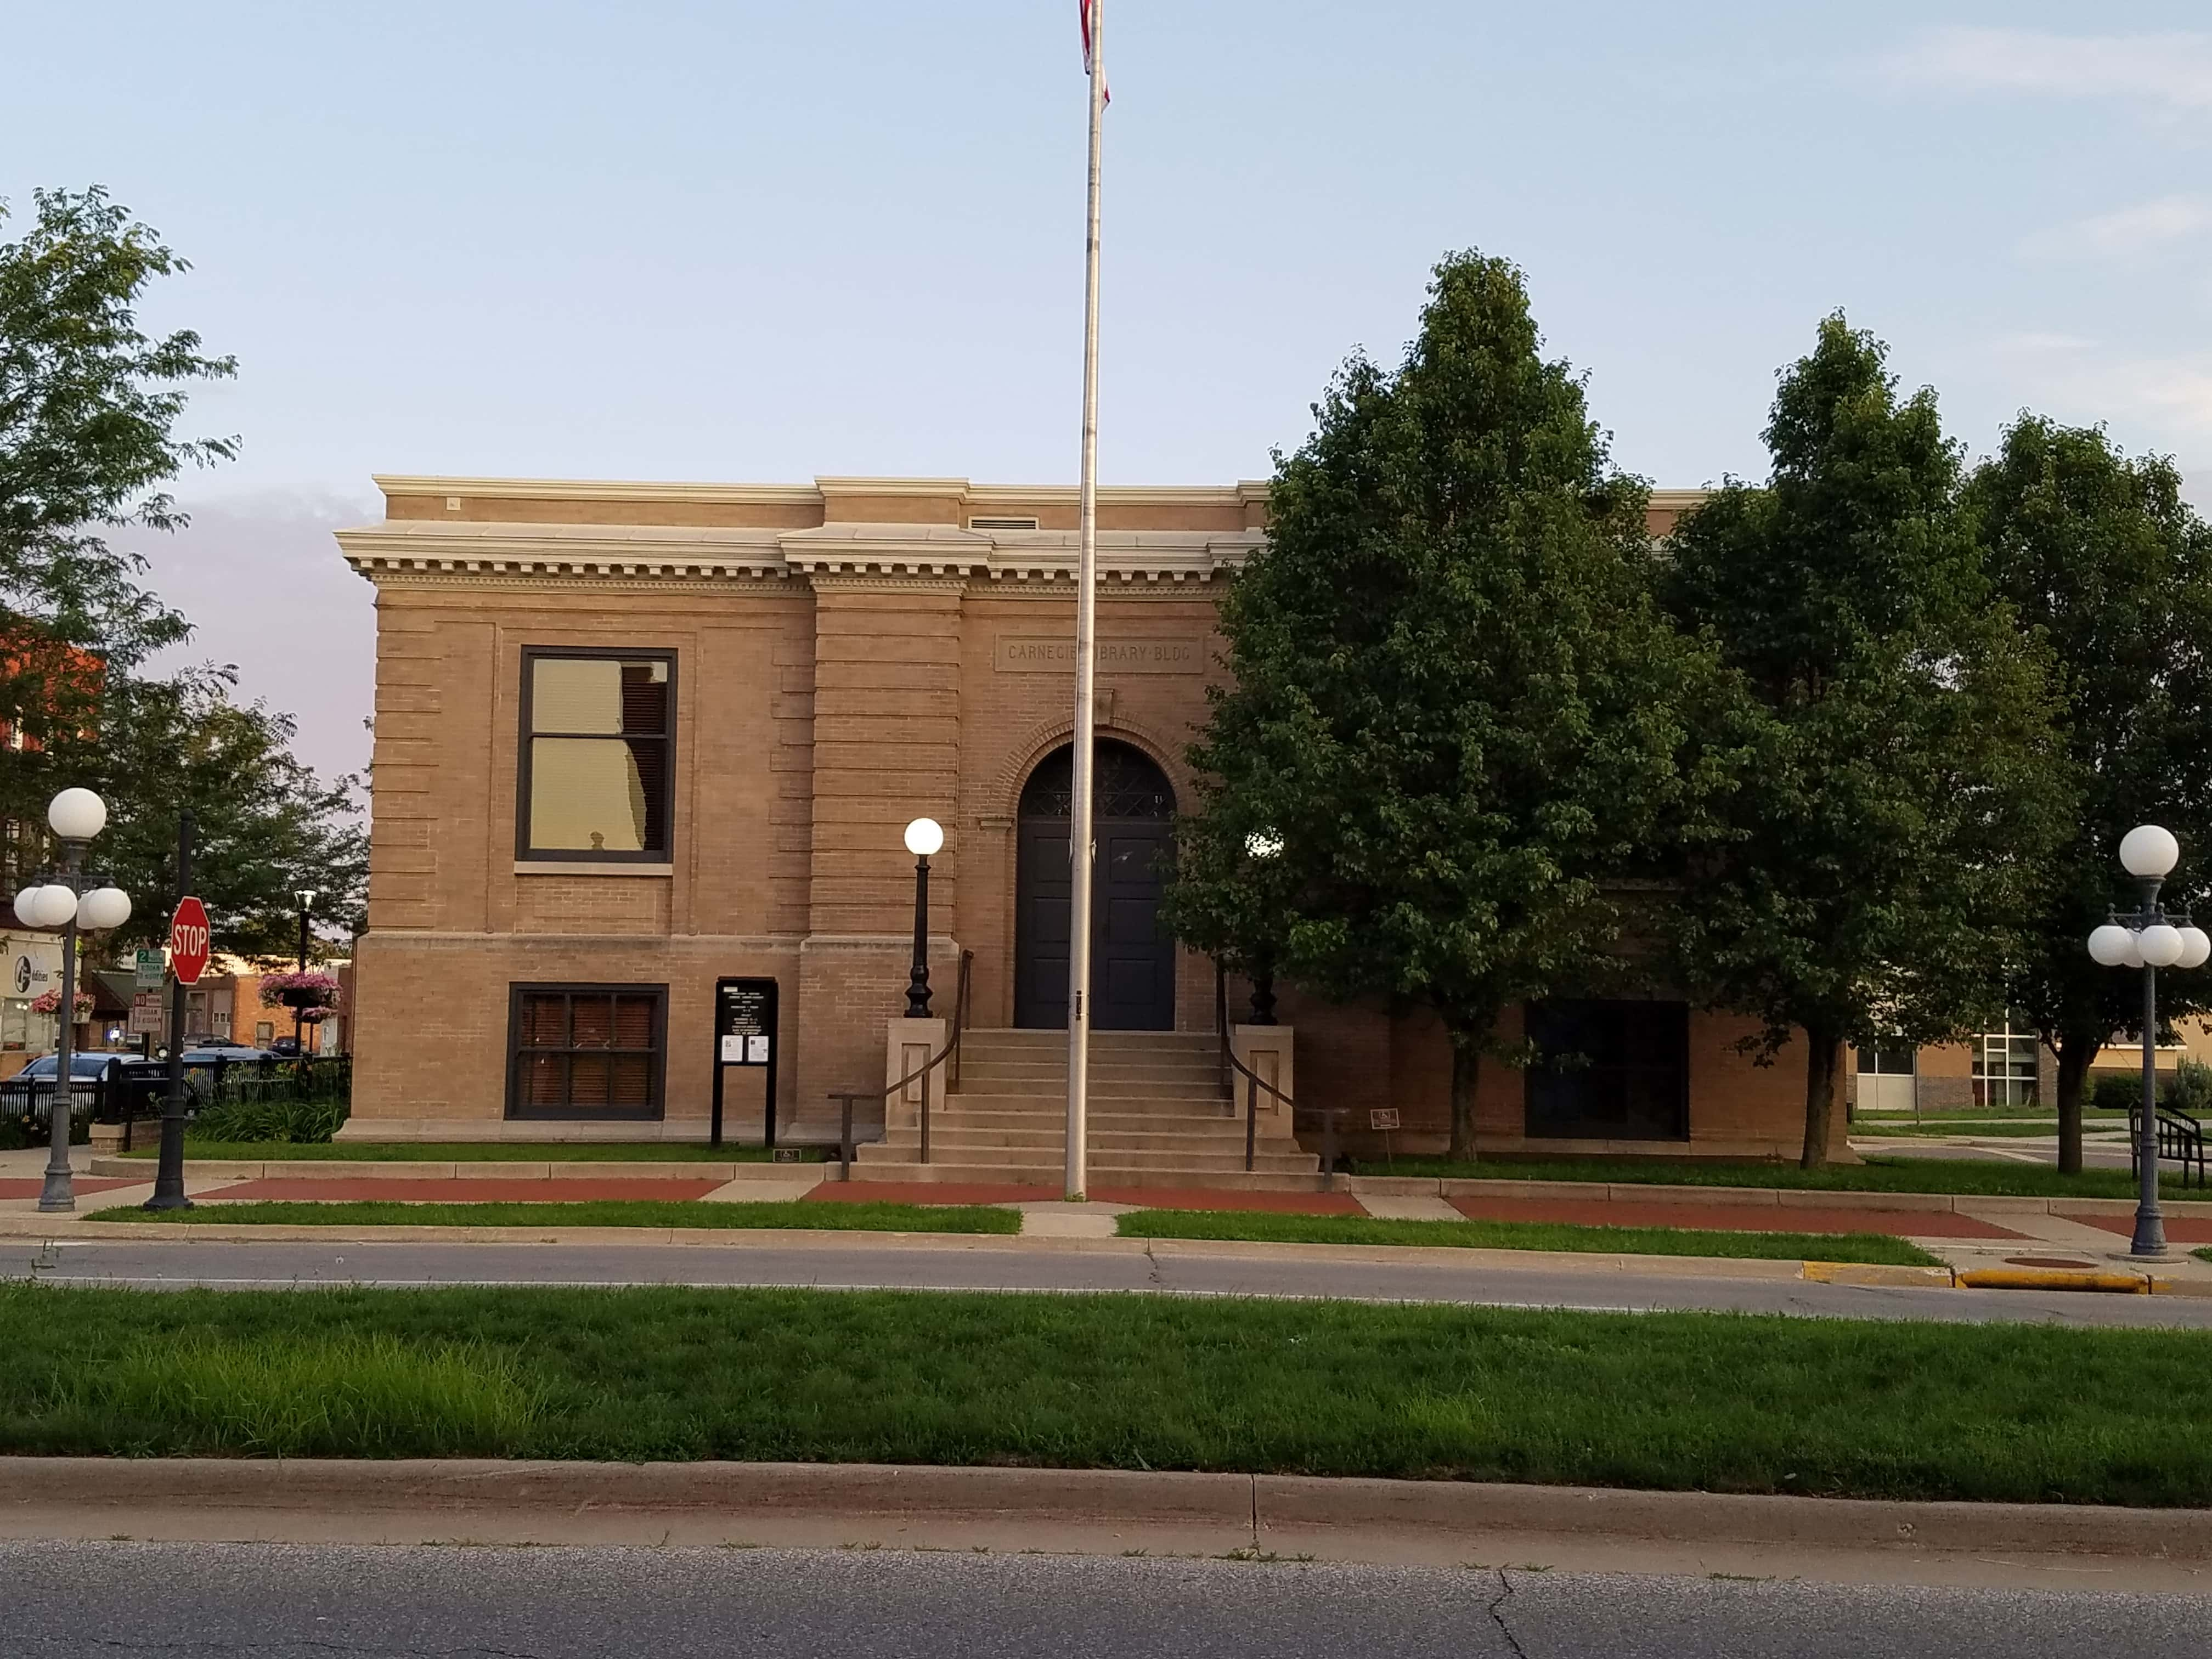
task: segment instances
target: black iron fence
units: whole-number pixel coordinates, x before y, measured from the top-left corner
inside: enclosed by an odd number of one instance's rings
[[[293,1059],[273,1057],[241,1060],[222,1057],[186,1060],[185,1069],[185,1109],[189,1119],[253,1113],[254,1109],[329,1108],[341,1121],[349,1103],[352,1061],[349,1054]],[[69,1085],[70,1115],[80,1121],[129,1125],[159,1118],[167,1099],[167,1062],[118,1054],[106,1057],[97,1071],[76,1068]],[[56,1078],[21,1076],[0,1081],[0,1123],[19,1124],[34,1133],[45,1132],[61,1088]]]

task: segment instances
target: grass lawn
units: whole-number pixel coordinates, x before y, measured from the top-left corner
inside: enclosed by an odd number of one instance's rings
[[[356,1141],[313,1143],[205,1141],[186,1137],[186,1160],[239,1161],[325,1161],[477,1162],[769,1162],[772,1156],[765,1147],[730,1144],[718,1149],[694,1142],[604,1143],[557,1142],[378,1143]],[[158,1158],[158,1145],[136,1146],[123,1156],[144,1158]],[[830,1156],[823,1148],[802,1147],[801,1161],[823,1161]]]
[[[756,1290],[463,1288],[414,1291],[158,1291],[0,1286],[0,1450],[10,1453],[847,1461],[1273,1472],[1860,1496],[2186,1505],[2212,1504],[2212,1437],[2203,1429],[2212,1334],[1673,1313],[1642,1315],[1146,1297]]]
[[[1802,1190],[1880,1192],[1931,1192],[1974,1195],[2134,1197],[2135,1180],[2126,1170],[2093,1170],[2066,1176],[2052,1166],[1948,1159],[1876,1157],[1857,1166],[1832,1165],[1809,1171],[1784,1162],[1734,1163],[1664,1162],[1634,1158],[1601,1159],[1484,1160],[1465,1164],[1441,1158],[1399,1157],[1393,1164],[1364,1161],[1354,1165],[1359,1175],[1773,1188]],[[2164,1193],[2178,1200],[2197,1191],[2183,1188],[2178,1173],[2161,1177]]]
[[[1491,1220],[1447,1221],[1283,1214],[1259,1212],[1205,1212],[1163,1208],[1127,1212],[1117,1219],[1121,1237],[1216,1239],[1641,1254],[1939,1266],[1942,1260],[1897,1237],[1869,1233],[1839,1235],[1586,1225]]]
[[[892,1203],[715,1202],[658,1200],[453,1203],[376,1200],[228,1202],[200,1205],[191,1211],[149,1212],[137,1206],[106,1208],[89,1216],[88,1220],[213,1224],[605,1227],[611,1226],[725,1230],[791,1229],[1012,1234],[1020,1231],[1020,1212],[986,1206],[928,1206]]]

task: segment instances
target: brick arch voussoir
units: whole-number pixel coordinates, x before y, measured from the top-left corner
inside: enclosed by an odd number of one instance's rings
[[[1035,769],[1056,749],[1070,742],[1074,735],[1073,717],[1063,717],[1033,726],[1009,751],[995,774],[988,793],[986,811],[990,814],[1010,818],[1018,815],[1020,794]],[[1178,813],[1196,798],[1196,777],[1176,748],[1146,722],[1118,720],[1097,726],[1096,736],[1129,744],[1159,766],[1175,792]]]

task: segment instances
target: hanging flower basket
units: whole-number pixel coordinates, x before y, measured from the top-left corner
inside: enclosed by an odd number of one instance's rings
[[[341,988],[334,976],[315,970],[276,973],[262,975],[259,986],[259,1001],[264,1007],[285,1007],[301,1011],[303,1019],[309,1010],[327,1010],[336,1007]]]
[[[45,992],[33,1000],[30,1006],[33,1012],[44,1015],[52,1015],[58,1012],[61,1004],[59,989],[56,988]],[[76,1021],[81,1022],[92,1018],[94,1004],[90,994],[80,992],[74,998]]]

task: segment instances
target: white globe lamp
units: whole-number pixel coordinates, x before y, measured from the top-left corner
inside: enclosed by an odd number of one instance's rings
[[[50,884],[37,889],[34,912],[38,926],[56,929],[65,926],[77,915],[77,897],[72,890],[62,884]]]
[[[2179,929],[2165,922],[2157,922],[2141,930],[2136,944],[2145,964],[2153,968],[2167,968],[2178,963],[2184,954],[2185,942]]]
[[[41,889],[38,884],[22,890],[15,897],[13,907],[16,920],[27,927],[39,927],[44,926],[38,919],[38,902]]]
[[[1284,849],[1284,841],[1279,834],[1272,830],[1254,831],[1247,837],[1246,850],[1250,856],[1256,860],[1266,860],[1279,856]]]
[[[2120,843],[2119,858],[2124,868],[2130,874],[2141,878],[2163,878],[2171,872],[2178,861],[2179,848],[2175,836],[2160,826],[2146,824],[2130,830]]]
[[[73,787],[63,790],[50,802],[48,822],[55,835],[65,840],[88,841],[100,834],[107,822],[107,810],[102,799],[90,789]]]
[[[927,817],[916,818],[907,826],[904,834],[904,845],[908,852],[918,857],[928,857],[939,853],[944,845],[945,836],[941,825],[936,821]]]
[[[129,896],[123,890],[109,884],[87,893],[80,902],[78,913],[80,926],[87,930],[103,931],[117,928],[128,921],[131,914],[131,904]]]
[[[2140,936],[2137,932],[2130,930],[2125,951],[2119,965],[2130,969],[2139,969],[2146,965],[2140,946]]]
[[[2120,967],[2126,963],[2132,938],[2130,930],[2113,923],[2107,923],[2094,929],[2088,939],[2088,951],[2099,964],[2108,967]]]
[[[2179,929],[2184,943],[2183,952],[2176,965],[2184,969],[2192,969],[2202,966],[2209,960],[2212,960],[2212,935],[2208,935],[2204,930],[2191,925]]]

